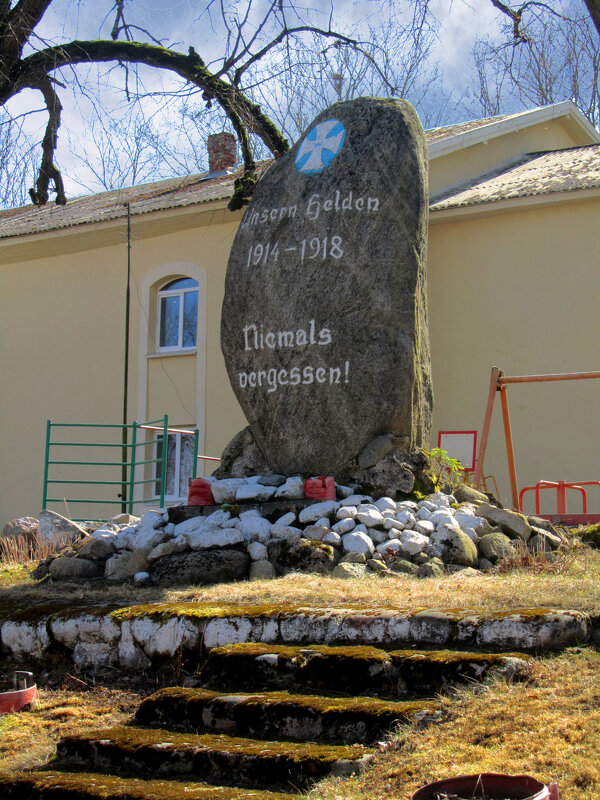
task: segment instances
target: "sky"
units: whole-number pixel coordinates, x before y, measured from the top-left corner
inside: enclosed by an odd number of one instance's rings
[[[67,192],[72,196],[96,189],[90,170],[82,161],[95,158],[94,152],[99,134],[97,129],[90,131],[90,119],[98,102],[116,118],[130,108],[123,95],[124,71],[103,66],[98,70],[95,66],[77,68],[79,83],[90,86],[90,92],[71,92],[57,88],[64,109],[57,160],[65,175]],[[476,35],[498,32],[498,15],[489,0],[430,0],[433,16],[443,21],[436,32],[430,64],[438,63],[443,76],[439,87],[457,99],[467,90],[470,80],[467,62]],[[218,57],[223,49],[224,31],[218,12],[198,14],[207,3],[196,0],[127,0],[126,9],[129,20],[148,30],[166,45],[185,52],[191,43],[207,63]],[[39,39],[35,44],[51,44],[78,39],[109,38],[113,20],[113,0],[54,0],[36,32]],[[337,0],[334,4],[336,30],[342,28],[367,39],[370,25],[377,25],[393,8],[398,9],[402,3],[394,0]],[[43,110],[26,120],[28,133],[39,140],[43,133],[47,118],[38,92],[25,91],[9,103],[8,108],[14,116],[33,108]],[[144,90],[160,95],[181,85],[171,74],[158,70],[144,70]],[[326,27],[333,3],[328,1],[291,4],[316,24]],[[164,97],[145,102],[151,114],[164,114],[164,128],[168,126],[174,107],[166,105]],[[260,20],[265,5],[265,0],[254,0],[249,22]],[[454,108],[448,123],[470,118],[467,108]],[[240,8],[246,4],[232,1],[229,6]]]

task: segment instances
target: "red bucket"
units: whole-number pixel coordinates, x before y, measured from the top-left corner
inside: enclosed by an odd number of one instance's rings
[[[413,794],[412,800],[435,800],[440,796],[448,795],[475,800],[484,797],[488,800],[559,800],[558,788],[556,783],[547,786],[532,777],[525,775],[519,775],[515,776],[491,773],[450,778],[426,785]]]
[[[214,505],[214,499],[212,493],[210,482],[202,478],[191,479],[190,484],[189,483],[187,506],[197,506]]]
[[[336,500],[336,494],[335,483],[333,477],[320,476],[320,477],[311,478],[304,480],[304,494],[306,499],[317,499],[323,501]]]

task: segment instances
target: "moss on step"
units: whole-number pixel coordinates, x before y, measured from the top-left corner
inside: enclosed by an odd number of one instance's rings
[[[439,709],[439,705],[432,702],[392,702],[365,697],[343,698],[294,694],[285,691],[244,694],[221,693],[204,689],[189,689],[174,687],[160,690],[142,702],[136,714],[137,724],[154,725],[180,730],[206,730],[221,731],[240,736],[251,736],[261,739],[295,739],[328,742],[373,742],[381,738],[396,722],[412,722],[416,715],[431,715]]]
[[[299,742],[279,742],[255,740],[218,734],[199,735],[162,730],[132,727],[118,727],[65,737],[58,745],[58,766],[89,768],[91,765],[101,771],[113,772],[117,770],[135,775],[179,776],[198,777],[220,784],[275,789],[294,787],[304,788],[328,774],[351,774],[360,770],[369,760],[368,749],[360,745],[339,746]]]
[[[94,773],[43,772],[28,773],[0,773],[0,796],[6,800],[73,800],[182,800],[185,796],[185,800],[290,800],[290,795],[268,791],[215,786],[209,784],[161,780],[147,780]]]
[[[260,689],[283,689],[314,693],[331,692],[352,695],[370,695],[394,699],[412,696],[432,696],[452,684],[482,680],[491,670],[508,668],[511,659],[515,660],[510,671],[512,678],[527,673],[529,657],[516,653],[489,654],[447,650],[402,650],[388,651],[368,646],[284,646],[243,643],[216,648],[210,651],[201,671],[202,681],[211,689],[233,691],[250,691]]]

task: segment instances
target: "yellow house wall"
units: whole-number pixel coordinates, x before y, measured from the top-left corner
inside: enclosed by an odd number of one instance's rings
[[[507,375],[599,369],[595,320],[600,281],[597,265],[600,200],[535,208],[521,204],[513,211],[468,217],[468,210],[453,218],[431,215],[429,251],[429,309],[435,400],[433,445],[439,430],[481,430],[491,367],[497,364]],[[122,415],[124,314],[127,267],[126,220],[2,243],[0,279],[0,371],[5,385],[0,392],[0,523],[41,509],[45,421],[119,423]],[[228,380],[220,348],[220,314],[227,259],[240,217],[214,205],[152,214],[132,218],[128,420],[143,420],[168,414],[172,425],[201,428],[200,453],[217,457],[231,437],[246,424]],[[542,479],[596,479],[600,452],[594,432],[598,426],[597,382],[510,387],[509,392],[520,486]],[[171,276],[198,273],[206,288],[196,352],[188,355],[155,355],[156,289]],[[468,164],[498,163],[517,147],[510,136],[481,147],[481,156],[461,153],[432,163],[432,186],[448,181]],[[496,409],[485,472],[497,477],[503,499],[508,500],[508,484],[499,413]],[[518,151],[573,144],[564,128],[550,122],[543,130],[521,135]],[[600,511],[599,494],[590,489],[590,507]],[[106,508],[86,509],[86,515],[107,516]]]
[[[89,231],[57,232],[44,237],[26,237],[3,248],[0,280],[0,371],[5,381],[0,410],[0,524],[18,516],[36,514],[41,509],[46,418],[59,422],[120,423],[122,415],[127,243],[125,220],[104,227],[89,226]],[[200,454],[219,455],[230,437],[246,424],[229,385],[219,343],[220,310],[227,259],[240,214],[201,209],[190,213],[132,220],[128,420],[146,421],[168,413],[171,425],[201,428]],[[187,270],[164,267],[172,263],[201,269],[205,276],[207,298],[197,352],[192,355],[155,357],[155,292],[143,292],[149,273],[165,274],[156,283],[155,289],[172,275],[187,274]],[[50,488],[50,497],[115,499],[120,486],[100,490],[60,485]],[[86,448],[53,450],[54,458],[120,461],[120,448],[104,448],[91,454]],[[83,468],[54,467],[50,477],[84,479]],[[55,429],[52,440],[83,441],[84,431],[66,432]],[[95,441],[119,441],[120,431],[99,430],[92,435]],[[85,507],[86,516],[107,516],[119,507]],[[81,508],[50,503],[54,509],[78,518]],[[100,478],[121,479],[112,468],[102,468]]]
[[[482,430],[492,365],[511,375],[589,371],[600,369],[596,320],[600,283],[598,265],[600,200],[591,201],[526,210],[523,206],[510,213],[442,221],[431,216],[429,252],[429,307],[435,403],[433,438],[436,443],[438,430]],[[600,462],[598,380],[509,386],[508,393],[519,487],[533,485],[539,480],[599,480]],[[510,504],[507,462],[498,397],[484,472],[497,478],[503,500]],[[591,487],[588,495],[589,511],[600,511],[600,489]],[[555,514],[556,494],[547,491],[544,509]],[[569,510],[582,510],[578,493],[569,498]],[[533,494],[529,494],[529,510],[533,510]]]
[[[429,182],[431,196],[450,186],[458,184],[489,171],[506,162],[525,153],[551,150],[572,147],[581,144],[563,125],[560,120],[551,120],[520,130],[516,130],[474,145],[468,146],[468,156],[463,148],[435,158],[431,163]]]

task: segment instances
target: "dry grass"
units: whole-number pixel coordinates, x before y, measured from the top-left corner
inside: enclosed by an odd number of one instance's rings
[[[536,560],[507,572],[500,570],[465,579],[454,576],[418,580],[404,574],[385,579],[374,575],[361,579],[345,580],[311,574],[293,574],[274,580],[220,584],[210,587],[190,587],[176,590],[157,587],[135,588],[131,585],[112,586],[87,584],[36,583],[24,576],[22,571],[0,572],[0,607],[22,606],[45,601],[63,601],[73,603],[115,602],[124,605],[138,603],[192,601],[216,603],[228,602],[312,604],[334,606],[353,604],[398,608],[461,607],[484,611],[499,611],[538,606],[584,610],[600,609],[600,551],[580,546],[566,551],[552,564]]]
[[[499,772],[509,774],[530,774],[545,783],[558,781],[561,796],[570,800],[596,800],[600,793],[600,653],[583,649],[536,662],[532,683],[522,684],[495,683],[478,693],[470,690],[463,691],[447,702],[448,720],[420,732],[408,728],[400,730],[395,749],[378,755],[373,766],[360,777],[342,781],[332,779],[320,783],[308,797],[319,800],[408,800],[416,789],[429,782],[453,776],[483,772]]]
[[[32,710],[0,716],[0,770],[15,770],[42,766],[54,755],[56,743],[62,736],[89,729],[116,725],[128,720],[143,697],[135,692],[98,687],[89,691],[64,687],[56,690],[40,689],[39,701]],[[77,681],[66,678],[71,687],[78,687]]]
[[[56,543],[45,542],[38,538],[34,541],[22,535],[8,538],[0,538],[0,565],[7,567],[21,566],[32,569],[42,560],[47,558],[60,550],[69,542],[68,537],[59,538]]]

